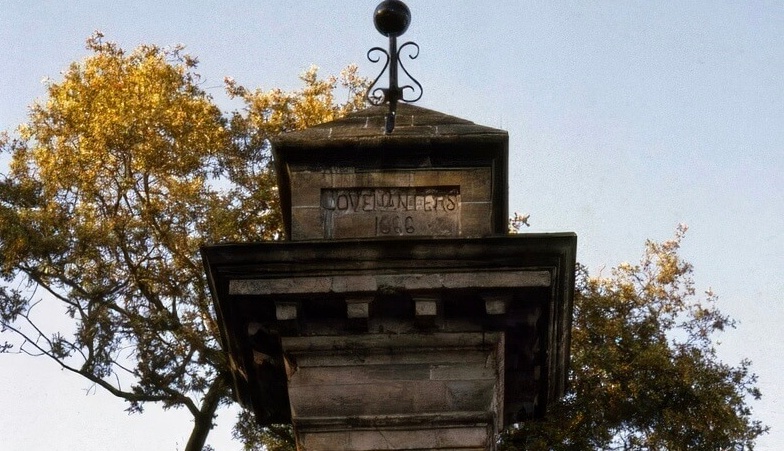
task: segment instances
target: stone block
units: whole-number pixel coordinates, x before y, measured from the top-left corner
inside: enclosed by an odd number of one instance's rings
[[[299,430],[298,435],[298,446],[300,451],[316,451],[333,450],[356,451],[413,450],[485,451],[494,448],[492,444],[494,438],[490,428],[485,425],[479,424],[456,427],[440,428],[426,428],[406,427],[388,428],[380,427],[372,429],[353,429],[342,431],[330,431],[318,432],[310,430]]]
[[[364,297],[360,298],[346,298],[347,316],[349,319],[356,318],[368,318],[369,316],[370,304],[374,297]],[[375,284],[375,281],[372,282]]]
[[[475,202],[467,201],[464,196],[461,206],[461,226],[462,236],[467,237],[480,237],[492,234],[492,206],[490,202]]]
[[[481,296],[485,302],[485,310],[488,315],[502,315],[506,313],[510,302],[513,296],[509,293],[500,293],[486,292],[481,294]]]
[[[502,369],[497,367],[499,343],[503,341],[503,333],[439,333],[397,336],[369,335],[350,337],[283,337],[283,351],[297,363],[288,380],[288,387],[291,410],[295,423],[299,420],[310,422],[331,418],[367,418],[396,417],[405,418],[413,413],[443,416],[480,414],[492,418],[499,399],[503,399]]]
[[[293,303],[276,302],[276,319],[279,321],[293,320],[297,318],[297,304]]]
[[[432,365],[430,368],[429,378],[432,380],[450,380],[454,381],[461,380],[494,380],[497,378],[496,369],[493,362],[495,359],[488,359],[485,365],[474,365],[462,363]]]
[[[460,362],[474,364],[484,364],[487,358],[483,353],[467,353],[461,350],[457,351],[440,348],[436,351],[421,351],[405,355],[386,353],[366,353],[361,356],[362,362],[367,365],[378,365],[399,364],[403,363],[410,364],[422,363],[429,364],[449,364],[455,362]],[[299,368],[329,366],[349,366],[357,364],[358,356],[354,353],[342,353],[336,352],[331,355],[312,353],[296,355]],[[284,338],[284,349],[290,349],[285,343],[290,342],[288,338]]]
[[[291,173],[292,180],[291,201],[292,208],[301,207],[318,207],[320,198],[320,188],[323,187],[331,186],[332,182],[332,174],[319,171],[297,171]]]
[[[337,170],[333,168],[331,173],[332,177],[332,182],[330,186],[335,188],[344,187],[352,187],[361,186],[357,180],[357,176],[355,168],[345,168],[341,171]]]
[[[291,177],[297,189],[292,189],[291,218],[292,240],[320,239],[340,239],[382,236],[483,236],[493,229],[491,222],[492,196],[491,169],[486,167],[479,168],[442,170],[405,170],[363,171],[357,172],[356,168],[345,168],[341,171],[332,168],[321,171],[301,170],[292,172]],[[418,208],[395,212],[383,211],[367,211],[363,208],[344,209],[340,212],[333,209],[335,205],[325,203],[325,193],[331,190],[361,190],[370,191],[380,189],[409,189],[439,191],[456,190],[457,195],[450,194],[448,200],[453,209],[436,215],[438,199],[434,198],[432,213],[423,212],[426,202]],[[462,205],[484,204],[482,211],[472,207],[463,212]],[[356,194],[355,199],[359,203],[360,197]],[[398,221],[397,226],[391,221]]]
[[[296,436],[297,440],[297,451],[316,451],[339,450],[348,450],[347,446],[350,442],[350,431],[325,431],[321,432],[301,430],[298,427]]]
[[[431,379],[431,365],[422,363],[403,365],[399,364],[393,365],[374,364],[368,365],[359,365],[355,360],[354,365],[346,366],[299,367],[289,383],[299,386],[312,385],[344,385],[363,384],[384,383],[392,381],[425,381]]]
[[[415,299],[415,316],[437,316],[437,303],[435,299]]]
[[[493,402],[496,386],[494,379],[482,379],[478,380],[454,380],[445,382],[446,391],[450,408],[455,411],[490,411]]]
[[[321,216],[321,210],[317,201],[316,206],[310,206],[292,207],[292,222],[291,235],[290,239],[295,240],[320,239],[324,237],[324,225]]]
[[[491,202],[493,190],[490,168],[478,168],[473,170],[467,171],[461,174],[461,192],[464,193],[464,202]]]
[[[361,275],[307,277],[255,279],[244,279],[232,280],[229,284],[229,294],[244,295],[305,294],[318,290],[327,293],[374,293],[378,290],[419,290],[477,288],[536,287],[548,287],[552,282],[552,274],[545,270],[524,270],[522,271],[480,271],[469,273],[451,273],[429,274],[415,273],[401,274]],[[423,304],[422,309],[431,308]]]

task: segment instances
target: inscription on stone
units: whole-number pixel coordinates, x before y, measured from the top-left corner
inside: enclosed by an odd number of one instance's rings
[[[325,188],[321,190],[321,202],[320,206],[325,238],[348,238],[402,236],[460,236],[460,211],[461,207],[460,188],[456,186],[431,186],[429,187],[377,187]]]

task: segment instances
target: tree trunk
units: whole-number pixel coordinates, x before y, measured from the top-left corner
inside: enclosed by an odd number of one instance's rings
[[[226,387],[226,377],[221,373],[213,382],[203,399],[200,408],[199,414],[194,417],[194,425],[191,434],[183,451],[203,451],[206,440],[213,426],[213,420],[218,407]]]

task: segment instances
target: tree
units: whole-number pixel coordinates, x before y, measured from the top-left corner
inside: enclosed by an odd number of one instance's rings
[[[246,110],[225,115],[199,87],[196,60],[177,49],[141,46],[129,53],[96,35],[86,44],[93,55],[67,69],[61,82],[49,84],[47,102],[34,105],[17,138],[0,138],[0,148],[12,157],[9,172],[0,177],[0,304],[0,327],[21,339],[0,345],[0,350],[49,357],[68,370],[128,401],[130,412],[141,412],[148,402],[160,403],[166,408],[186,408],[194,417],[194,429],[185,450],[203,450],[217,407],[229,402],[229,378],[198,252],[200,243],[277,239],[282,233],[269,151],[269,138],[280,132],[307,127],[360,108],[365,81],[351,67],[339,78],[320,79],[314,67],[302,74],[304,87],[296,92],[249,90],[228,79],[227,92],[245,102]],[[584,268],[579,271],[573,337],[571,388],[545,421],[523,424],[504,435],[505,449],[641,449],[748,449],[767,428],[753,420],[746,399],[760,397],[748,361],[730,367],[717,359],[713,335],[735,324],[716,309],[714,294],[696,297],[691,266],[677,254],[685,229],[680,229],[674,240],[663,243],[648,242],[640,265],[623,264],[612,270],[611,278],[589,277]],[[257,429],[249,412],[242,412],[234,433],[251,449],[291,449],[290,428]],[[72,330],[44,330],[34,314],[37,309],[56,309],[58,304],[72,321]],[[346,101],[337,104],[334,97],[339,81],[347,91]],[[510,225],[524,226],[527,215]]]
[[[1,136],[0,148],[11,155],[10,170],[0,178],[0,316],[1,331],[17,335],[17,342],[5,342],[0,350],[44,356],[128,402],[130,412],[141,412],[147,402],[159,403],[165,408],[186,408],[195,418],[186,451],[202,450],[218,407],[230,402],[230,378],[198,250],[200,244],[277,238],[282,235],[274,177],[270,164],[269,137],[331,119],[361,106],[364,82],[350,66],[340,79],[348,94],[347,102],[335,103],[336,78],[320,79],[314,67],[303,74],[304,88],[294,92],[249,90],[227,80],[227,92],[246,101],[246,110],[225,116],[198,84],[197,61],[178,48],[166,49],[145,44],[128,53],[98,33],[86,41],[91,56],[70,66],[59,83],[49,83],[47,101],[33,105],[27,123],[20,127],[18,137]],[[72,321],[72,330],[44,330],[34,314],[36,309],[56,309],[58,304]]]
[[[755,385],[757,378],[750,370],[750,362],[745,360],[735,367],[719,362],[713,339],[715,334],[736,325],[716,308],[716,296],[710,291],[703,297],[697,296],[692,277],[692,266],[677,254],[687,228],[680,225],[674,239],[661,243],[647,242],[643,258],[638,266],[624,263],[611,270],[611,277],[590,277],[584,268],[578,269],[574,318],[570,383],[568,394],[543,421],[523,424],[506,433],[503,450],[752,450],[756,438],[768,430],[752,418],[747,396],[758,400],[761,395]]]

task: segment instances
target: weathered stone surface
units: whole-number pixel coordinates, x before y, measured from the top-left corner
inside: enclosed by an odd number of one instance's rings
[[[366,296],[367,297],[351,298],[346,298],[347,312],[347,318],[369,318],[369,312],[370,304],[374,298]]]
[[[276,320],[283,321],[292,320],[297,318],[297,306],[295,303],[277,302],[276,305]]]
[[[300,451],[344,450],[349,451],[415,450],[420,451],[428,450],[483,451],[489,449],[492,445],[488,443],[489,427],[485,425],[480,424],[458,427],[448,427],[435,430],[431,429],[399,428],[353,429],[342,431],[334,431],[312,428],[304,429],[298,436],[298,447]]]
[[[290,145],[299,144],[330,149],[334,148],[373,147],[381,144],[426,143],[434,144],[441,143],[459,144],[465,142],[475,143],[498,137],[507,137],[506,131],[478,125],[470,121],[410,104],[404,103],[398,105],[396,127],[393,134],[384,134],[385,116],[389,110],[387,106],[373,107],[353,113],[340,119],[303,130],[286,134],[275,140],[274,144],[286,143]]]
[[[283,338],[289,351],[303,355],[302,359],[298,362],[298,366],[308,366],[309,359],[316,357],[318,353],[314,354],[310,352],[346,349],[367,351],[368,357],[372,357],[370,350],[376,349],[385,350],[395,347],[418,349],[422,353],[437,348],[445,353],[443,359],[437,353],[430,353],[428,358],[432,358],[434,363],[452,361],[455,357],[448,352],[464,348],[483,348],[495,345],[501,338],[499,331],[483,333],[465,332],[431,333],[433,334],[390,335],[381,333],[365,335],[345,335],[326,337],[322,339],[306,336],[288,336]],[[320,362],[317,366],[323,366]]]
[[[413,236],[461,236],[460,217],[461,196],[459,187],[449,186],[428,186],[406,187],[395,186],[381,187],[369,187],[365,186],[355,188],[321,188],[321,213],[323,238],[352,238],[370,236],[404,237]]]
[[[292,337],[283,339],[283,349],[297,363],[290,375],[288,385],[293,419],[301,449],[483,449],[493,438],[500,425],[501,412],[497,411],[503,400],[503,378],[498,364],[503,361],[503,333],[437,333],[424,335],[373,335],[370,340],[361,340],[357,337]],[[382,437],[392,437],[397,437],[389,441],[377,441]],[[323,359],[327,352],[332,359]]]
[[[294,167],[289,171],[292,182],[297,188],[291,190],[291,238],[296,240],[313,239],[333,239],[393,236],[484,236],[492,233],[493,201],[492,174],[490,168],[467,168],[444,170],[384,170],[362,171],[356,168],[334,168],[315,169]],[[462,213],[462,205],[470,205],[467,216]]]
[[[313,230],[323,230],[323,221],[321,214],[320,208],[317,204],[312,206],[299,206],[292,208],[290,213],[292,220],[291,232],[292,236],[297,236],[315,238],[323,238],[321,237],[313,237]]]
[[[307,130],[285,134],[274,140],[273,149],[278,174],[283,217],[288,238],[293,240],[336,239],[389,236],[453,236],[476,237],[506,232],[507,215],[507,168],[508,136],[505,131],[480,126],[467,121],[411,105],[400,105],[397,117],[409,119],[398,125],[392,135],[377,134],[370,124],[384,121],[385,110],[371,108]],[[370,202],[369,191],[429,190],[437,195],[424,199],[419,210],[397,211],[378,209],[378,202]],[[460,193],[443,195],[443,203],[453,208],[440,214],[422,214],[429,201],[437,212],[438,194],[451,191]],[[319,215],[304,217],[303,212],[313,213],[313,208],[321,208]],[[460,207],[466,202],[474,207],[465,214]],[[356,194],[338,199],[348,191]],[[342,199],[342,209],[335,208]]]
[[[431,298],[423,299],[419,298],[415,298],[415,316],[437,316],[437,301]]]
[[[507,310],[512,301],[512,297],[509,293],[501,292],[484,292],[480,295],[485,301],[485,310],[488,315],[501,315],[507,313]]]
[[[399,274],[328,276],[285,278],[247,279],[232,280],[229,285],[229,293],[235,295],[307,294],[316,291],[324,293],[341,293],[374,292],[381,290],[403,290],[478,288],[529,287],[550,287],[552,276],[549,271],[541,270],[531,271],[479,271],[468,273],[447,273],[425,274],[421,273]]]
[[[305,369],[345,367],[355,371],[359,361],[369,372],[363,376],[347,376],[349,380],[376,377],[374,365],[387,365],[403,375],[422,370],[415,365],[428,365],[431,375],[427,380],[418,380],[421,397],[400,397],[402,404],[420,402],[433,407],[462,403],[462,399],[488,399],[479,380],[486,377],[485,369],[502,375],[493,382],[494,390],[504,392],[503,400],[492,397],[494,409],[505,412],[498,420],[506,424],[542,415],[548,404],[563,392],[568,358],[568,332],[574,271],[575,236],[569,234],[525,235],[485,238],[285,242],[214,246],[204,250],[211,287],[221,301],[216,305],[233,365],[238,397],[246,406],[253,406],[261,423],[293,421],[288,389],[288,380],[297,374],[327,378],[330,372],[315,376]],[[482,348],[494,333],[502,333],[508,345],[489,367],[485,354],[465,350]],[[435,316],[421,307],[417,316],[416,299],[435,298]],[[298,305],[296,319],[292,314],[276,312],[276,304]],[[312,338],[330,337],[322,347]],[[477,384],[473,393],[463,381]],[[465,373],[451,366],[460,361]]]

